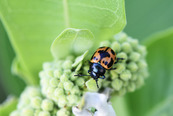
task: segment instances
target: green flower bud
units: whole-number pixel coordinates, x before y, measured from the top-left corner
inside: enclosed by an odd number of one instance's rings
[[[75,81],[78,86],[83,87],[85,82],[83,78],[80,77]]]
[[[56,88],[54,92],[54,95],[58,97],[62,95],[64,95],[64,90],[61,88]]]
[[[29,107],[24,107],[26,108],[22,109],[21,114],[21,116],[33,116],[34,114],[34,110],[33,109]]]
[[[67,74],[63,74],[60,78],[60,81],[63,83],[69,80],[67,79],[69,78]]]
[[[122,88],[123,82],[122,81],[118,79],[114,79],[111,84],[113,88],[117,91],[118,91]]]
[[[112,49],[115,50],[116,53],[120,52],[121,48],[121,45],[117,42],[116,41],[112,43],[111,46]]]
[[[57,116],[69,116],[70,114],[71,113],[67,110],[68,109],[62,108],[57,112]]]
[[[41,107],[44,111],[52,111],[53,109],[53,105],[54,105],[52,101],[48,99],[44,99],[42,102]]]
[[[54,77],[59,79],[63,72],[59,69],[56,69],[53,73]]]
[[[42,111],[40,110],[35,110],[34,116],[39,116],[39,113]]]
[[[127,70],[123,71],[120,75],[120,78],[125,81],[127,81],[131,78],[131,74],[129,70]]]
[[[127,66],[128,69],[132,72],[134,72],[138,70],[138,67],[136,63],[134,62],[130,62]]]
[[[37,96],[38,97],[33,97],[31,100],[31,106],[36,109],[40,109],[41,104],[42,100],[42,98]]]
[[[132,52],[129,57],[130,60],[135,62],[139,60],[140,58],[140,54],[136,52]]]
[[[50,86],[55,87],[57,87],[59,83],[59,80],[56,78],[51,78],[50,82]]]
[[[127,41],[127,35],[125,33],[121,32],[120,33],[114,36],[114,37],[118,42],[122,44],[122,43]]]
[[[79,94],[80,92],[80,90],[78,86],[73,86],[73,87],[70,92],[73,94]]]
[[[47,111],[41,111],[38,116],[51,116],[49,112]]]
[[[72,61],[70,60],[66,60],[63,64],[63,68],[66,69],[71,69],[72,67]]]
[[[67,100],[65,95],[61,95],[59,98],[58,102],[58,106],[62,108],[63,107],[67,104]]]
[[[115,72],[119,74],[121,74],[125,69],[125,64],[123,63],[118,63],[116,64],[115,65],[116,69]]]
[[[128,42],[124,42],[122,45],[122,51],[127,52],[125,53],[130,53],[132,50],[131,46]]]
[[[72,104],[72,105],[76,103],[78,100],[78,96],[76,95],[70,95],[68,96],[67,97],[68,103]]]
[[[131,39],[133,38],[129,37],[129,41],[128,41],[131,45],[133,48],[134,49],[136,49],[139,43],[140,42],[136,39]]]
[[[46,73],[48,77],[53,77],[54,76],[53,71],[54,70],[46,70]]]
[[[129,92],[133,92],[136,88],[135,84],[131,82],[127,88],[127,89]]]
[[[68,81],[64,83],[64,88],[66,91],[70,91],[74,85],[72,82]]]

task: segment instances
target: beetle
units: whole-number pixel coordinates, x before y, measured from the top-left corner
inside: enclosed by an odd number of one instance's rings
[[[91,58],[90,63],[89,61],[90,65],[89,69],[88,71],[89,75],[85,75],[79,74],[74,76],[91,76],[96,82],[98,88],[99,88],[98,83],[99,82],[97,82],[99,78],[101,79],[105,79],[104,73],[105,75],[106,70],[114,70],[117,68],[112,68],[113,64],[116,64],[119,60],[123,60],[123,58],[116,58],[116,53],[109,47],[101,47],[97,49]]]

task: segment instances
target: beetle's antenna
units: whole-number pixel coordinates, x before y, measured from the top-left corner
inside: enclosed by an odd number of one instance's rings
[[[98,88],[99,88],[98,84],[98,80],[96,79],[95,79],[97,87]]]

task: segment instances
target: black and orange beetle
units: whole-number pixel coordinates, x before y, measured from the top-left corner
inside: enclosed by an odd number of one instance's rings
[[[96,82],[98,89],[99,87],[97,82],[98,80],[98,78],[103,79],[105,78],[104,73],[105,75],[106,70],[114,70],[117,68],[112,68],[113,64],[117,63],[119,60],[123,60],[123,58],[116,58],[116,55],[114,51],[109,47],[102,47],[98,48],[91,58],[90,63],[90,67],[88,71],[88,73],[91,75],[83,75],[79,74],[74,76],[91,76]]]

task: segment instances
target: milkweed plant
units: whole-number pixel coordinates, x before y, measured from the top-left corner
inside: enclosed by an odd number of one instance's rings
[[[15,99],[14,106],[6,113],[12,116],[91,116],[117,116],[116,109],[111,99],[120,98],[127,94],[137,90],[140,91],[140,87],[144,85],[146,79],[149,75],[148,69],[148,65],[146,60],[147,52],[146,46],[131,36],[126,34],[123,30],[126,24],[126,17],[125,13],[124,0],[110,0],[105,3],[104,1],[77,1],[70,1],[66,0],[60,1],[46,1],[38,2],[32,1],[21,1],[20,4],[15,4],[16,0],[13,2],[2,0],[0,2],[0,18],[6,29],[9,34],[9,38],[17,57],[13,60],[12,67],[12,73],[22,78],[26,84],[25,88],[18,98],[10,97],[0,106],[4,107]],[[105,79],[98,79],[99,88],[97,87],[96,82],[91,76],[75,76],[79,74],[88,75],[88,71],[90,66],[90,60],[92,56],[97,49],[97,48],[105,46],[112,48],[116,54],[116,58],[120,58],[123,60],[120,60],[112,66],[116,70],[106,70]],[[27,22],[27,25],[21,22]],[[34,14],[31,9],[35,10]],[[24,3],[27,2],[28,6]]]

